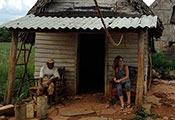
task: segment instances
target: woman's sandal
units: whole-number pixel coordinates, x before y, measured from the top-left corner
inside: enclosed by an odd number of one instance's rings
[[[119,108],[122,110],[124,110],[124,105]]]
[[[131,104],[129,103],[127,103],[127,108],[131,108]]]

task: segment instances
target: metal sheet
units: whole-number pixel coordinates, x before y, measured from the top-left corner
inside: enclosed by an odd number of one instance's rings
[[[60,17],[42,17],[36,16],[31,14],[13,21],[8,22],[4,24],[0,25],[0,27],[10,28],[17,29],[35,29],[33,30],[42,29],[56,29],[54,30],[63,29],[75,29],[77,30],[81,29],[85,30],[89,29],[91,30],[95,29],[99,30],[103,28],[100,18],[94,17],[78,17],[74,18],[72,16],[71,18],[65,17],[66,18]],[[105,23],[107,27],[108,28],[113,29],[118,28],[120,29],[125,28],[129,29],[130,28],[139,28],[137,27],[146,28],[144,27],[152,28],[156,28],[157,26],[158,17],[156,16],[149,16],[143,15],[142,17],[138,18],[139,17],[134,18],[130,18],[122,17],[124,18],[116,17],[118,18],[111,17],[113,18],[107,18],[109,17],[104,18]]]

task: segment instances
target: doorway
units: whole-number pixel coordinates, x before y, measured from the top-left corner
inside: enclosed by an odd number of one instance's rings
[[[81,34],[79,35],[78,46],[78,69],[78,92],[81,93],[88,93],[100,92],[104,92],[104,75],[105,57],[105,34]]]

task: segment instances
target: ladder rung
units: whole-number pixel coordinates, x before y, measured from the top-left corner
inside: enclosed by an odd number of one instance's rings
[[[16,66],[26,65],[26,63],[22,63],[20,64],[16,64]]]
[[[22,79],[24,77],[16,77],[16,79]]]
[[[28,49],[21,49],[23,51],[31,51]],[[20,50],[20,49],[16,49],[19,50]]]

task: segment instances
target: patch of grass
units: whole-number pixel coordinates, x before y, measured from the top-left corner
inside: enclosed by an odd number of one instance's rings
[[[0,102],[2,102],[4,98],[5,88],[6,90],[6,85],[8,74],[8,70],[9,58],[10,48],[11,44],[9,43],[1,43],[0,46]],[[28,65],[27,73],[25,79],[25,81],[29,78],[33,78],[34,76],[34,47],[30,56],[30,57]],[[21,94],[19,98],[16,99],[20,100],[29,96],[28,83],[26,82],[23,84]],[[24,67],[22,66],[16,68],[16,76],[22,76],[24,69]],[[14,99],[16,96],[17,90],[19,87],[20,80],[16,80],[15,83],[13,95]],[[20,56],[19,62],[23,63],[22,62],[23,60],[23,56]],[[29,46],[26,47],[29,48]]]
[[[151,114],[149,114],[145,112],[145,108],[143,107],[141,108],[143,109],[135,114],[138,115],[134,118],[130,120],[145,120],[149,117],[153,119],[157,119],[159,117]]]
[[[154,53],[150,56],[152,56],[153,69],[154,69],[159,73],[161,74],[166,72],[167,73],[171,72],[169,71],[174,71],[175,69],[175,59],[170,59],[164,56],[162,52],[158,52],[160,53]],[[173,77],[172,75],[171,77]]]

